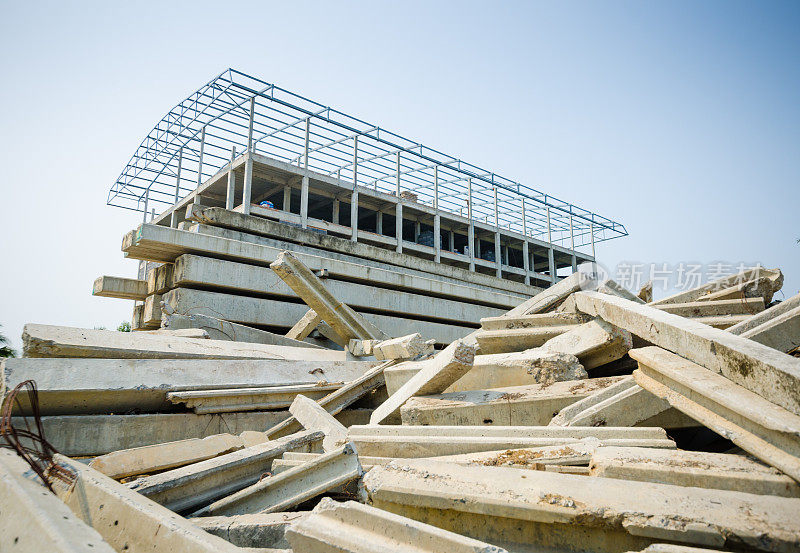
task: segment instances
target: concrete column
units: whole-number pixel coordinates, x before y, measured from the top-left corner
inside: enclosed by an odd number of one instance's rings
[[[551,246],[548,250],[548,260],[549,270],[552,284],[557,282],[556,267],[554,259],[554,251]]]
[[[530,284],[530,261],[529,244],[526,237],[525,241],[523,243],[523,267],[525,272],[524,283],[526,284]]]
[[[301,222],[301,228],[308,228],[308,212],[309,178],[308,176],[303,176],[301,186],[301,204],[300,208]]]
[[[415,220],[414,240],[415,241],[413,242],[418,243],[419,237],[421,230],[421,224],[419,220]]]
[[[250,214],[251,209],[252,189],[252,176],[253,172],[252,149],[252,142],[255,102],[255,98],[253,97],[250,104],[250,111],[248,131],[248,135],[245,170],[244,178],[243,195],[242,201],[244,214]]]
[[[340,216],[339,218],[340,210],[340,200],[334,198],[332,209],[332,222],[335,224],[339,224]]]
[[[305,134],[304,149],[303,160],[303,164],[304,168],[308,169],[309,155],[309,149],[310,127],[310,116],[306,120]]]
[[[552,243],[551,229],[550,214],[550,207],[548,206],[546,210],[547,218],[547,233],[548,243]]]
[[[572,271],[573,273],[577,272],[577,259],[575,255],[571,255],[571,261]]]
[[[202,182],[202,172],[204,157],[204,150],[205,142],[206,128],[207,127],[203,126],[201,132],[200,148],[198,168],[197,173],[197,185],[198,189]]]
[[[471,177],[468,180],[468,201],[467,205],[468,217],[468,240],[469,260],[470,258],[469,267],[469,271],[475,271],[474,227],[472,215],[472,186]]]
[[[149,192],[150,188],[148,187],[145,192],[144,199],[143,218],[142,222],[145,223],[147,222],[148,207],[149,199]]]
[[[179,198],[180,180],[181,176],[182,156],[183,149],[181,148],[179,151],[177,169],[175,190],[173,211],[172,211],[170,219],[170,226],[173,228],[177,228],[178,223],[177,216],[175,209],[177,205]]]
[[[570,235],[571,245],[571,249],[574,250],[575,248],[574,236],[573,219],[572,213],[570,213],[569,220]]]
[[[441,236],[440,219],[440,215],[437,213],[434,217],[434,228],[433,232],[434,236],[435,262],[440,262],[441,256]]]
[[[358,147],[358,135],[354,138],[353,161],[353,191],[351,197],[351,226],[352,232],[351,237],[351,241],[357,241],[358,227]]]
[[[383,214],[381,211],[377,211],[379,212],[376,212],[376,233],[380,235],[382,235],[383,231]]]
[[[235,207],[235,173],[233,169],[233,165],[236,155],[236,149],[234,145],[231,151],[231,158],[228,172],[228,176],[226,198],[226,209],[231,210]]]
[[[396,241],[397,239],[396,251],[401,254],[403,250],[403,206],[402,202],[398,197],[398,201],[396,205]]]
[[[292,188],[289,186],[285,186],[283,192],[283,202],[282,209],[287,212],[291,212],[291,194]]]

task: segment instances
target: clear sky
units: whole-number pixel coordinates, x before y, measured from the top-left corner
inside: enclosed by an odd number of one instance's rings
[[[121,236],[140,222],[140,215],[104,205],[108,189],[148,130],[176,103],[227,67],[234,67],[625,223],[631,236],[599,245],[597,258],[611,269],[635,265],[675,268],[681,264],[756,263],[784,269],[786,297],[800,290],[800,228],[797,212],[800,179],[800,2],[246,2],[0,2],[0,160],[2,164],[0,234],[0,324],[18,348],[24,322],[112,328],[130,317],[132,302],[91,297],[91,284],[98,275],[135,276],[137,262],[122,258]]]

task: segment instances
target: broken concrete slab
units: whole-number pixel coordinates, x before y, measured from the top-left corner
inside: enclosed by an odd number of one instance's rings
[[[354,448],[350,443],[325,454],[314,460],[276,475],[265,478],[250,486],[217,501],[197,511],[193,516],[226,515],[246,514],[258,512],[267,513],[285,510],[343,484],[361,477],[363,472]]]
[[[315,384],[289,385],[266,387],[224,389],[193,391],[167,392],[167,399],[173,403],[182,403],[198,414],[233,412],[260,410],[275,410],[289,407],[298,395],[302,394],[314,400],[319,399],[342,387],[343,382],[333,383],[319,382]]]
[[[631,356],[639,362],[639,369],[633,372],[637,385],[666,400],[673,406],[732,442],[754,456],[784,472],[796,480],[800,480],[800,417],[716,373],[666,350],[653,346],[631,350]]]
[[[489,317],[482,318],[480,321],[482,330],[499,330],[523,328],[555,326],[562,326],[574,324],[581,324],[589,321],[589,317],[580,313],[567,313],[551,312],[530,315]]]
[[[783,352],[787,353],[800,346],[800,306],[791,310],[785,312],[761,324],[739,334],[742,338],[746,338]]]
[[[676,303],[654,306],[655,308],[665,312],[691,318],[702,317],[708,317],[728,315],[752,315],[760,312],[764,310],[765,306],[763,298],[725,299],[689,302],[685,303]]]
[[[315,401],[303,395],[298,395],[290,406],[289,411],[306,430],[319,431],[323,432],[325,436],[322,442],[323,450],[329,452],[341,447],[346,441],[347,435],[347,428],[338,421],[320,405]]]
[[[638,447],[659,447],[674,448],[675,444],[661,428],[566,427],[472,426],[408,426],[387,425],[383,426],[351,426],[348,430],[348,439],[353,442],[361,455],[379,457],[430,457],[509,449],[538,447],[571,443],[589,437],[594,437],[610,445]]]
[[[373,356],[373,346],[381,341],[377,340],[367,340],[351,339],[348,343],[347,348],[348,352],[355,357],[366,357]]]
[[[270,266],[275,273],[312,309],[321,316],[324,321],[328,323],[339,336],[346,340],[355,339],[389,339],[387,335],[348,306],[338,300],[325,287],[321,280],[298,259],[288,251],[282,251]]]
[[[594,316],[598,316],[612,324],[625,329],[653,344],[678,354],[718,373],[751,391],[796,414],[800,414],[800,360],[758,343],[648,306],[635,304],[622,299],[593,292],[580,292],[575,295],[579,310]]]
[[[161,471],[201,461],[244,448],[244,443],[240,437],[229,434],[219,434],[200,439],[191,439],[152,445],[118,451],[97,457],[90,462],[89,466],[111,478],[118,479],[130,476]],[[266,435],[262,441],[266,441]]]
[[[311,553],[381,553],[391,551],[424,551],[434,553],[505,553],[504,549],[379,509],[352,501],[339,503],[324,497],[308,516],[291,524],[286,533],[287,540],[295,551]]]
[[[312,309],[309,309],[286,334],[286,337],[296,340],[303,340],[308,337],[311,333],[322,321],[322,317]]]
[[[152,501],[134,492],[88,466],[61,455],[55,455],[55,461],[73,473],[77,479],[71,485],[54,479],[52,485],[58,497],[80,518],[90,525],[117,551],[141,552],[145,551],[169,553],[183,552],[236,553],[239,549],[220,538],[208,534],[185,519]]]
[[[764,277],[768,278],[772,284],[773,292],[777,292],[783,286],[783,275],[779,268],[769,269],[758,266],[743,271],[739,273],[725,276],[695,288],[677,293],[662,299],[651,302],[650,305],[655,306],[676,303],[683,303],[695,301],[699,298],[709,293],[729,288],[738,284]]]
[[[270,332],[254,328],[201,314],[195,314],[183,315],[162,313],[161,326],[166,329],[188,329],[195,328],[204,330],[209,334],[209,338],[215,340],[229,340],[237,342],[247,342],[271,345],[277,345],[297,347],[318,348],[322,347],[306,341],[302,341]]]
[[[371,351],[377,360],[405,360],[414,359],[422,355],[428,355],[434,352],[433,342],[424,340],[419,332],[412,334],[393,339],[380,341],[373,344]]]
[[[575,356],[567,353],[557,353],[546,351],[541,348],[533,348],[522,352],[482,355],[476,355],[472,367],[468,372],[446,388],[443,392],[457,392],[525,385],[544,384],[568,380],[577,380],[586,378],[588,374]],[[401,364],[385,369],[386,385],[389,395],[393,394],[413,376],[418,372],[417,366],[412,364]]]
[[[265,513],[231,516],[202,517],[189,519],[192,523],[209,533],[218,536],[239,547],[264,548],[279,548],[288,549],[290,545],[285,538],[285,531],[290,524],[307,516],[309,512],[280,512],[276,513]]]
[[[205,505],[256,483],[264,473],[269,471],[272,460],[277,458],[289,450],[307,447],[325,437],[321,432],[303,431],[286,437],[252,446],[210,459],[136,480],[126,485],[131,489],[176,512],[185,512]]]
[[[588,396],[594,392],[611,386],[626,377],[610,377],[602,378],[559,382],[448,393],[410,398],[400,409],[403,425],[422,425],[453,426],[460,425],[546,426],[555,414],[565,407]]]
[[[643,299],[627,290],[612,279],[607,279],[599,283],[596,291],[607,294],[618,296],[633,302],[642,304],[646,303]]]
[[[372,361],[318,361],[266,359],[236,360],[195,359],[185,360],[35,358],[29,358],[0,360],[5,383],[9,390],[25,380],[34,379],[37,383],[41,415],[66,414],[123,413],[135,409],[139,412],[171,409],[166,393],[174,391],[182,391],[308,384],[332,384],[356,380],[379,363]],[[23,411],[28,413],[27,398],[20,398]],[[286,350],[297,351],[301,348],[287,347]]]
[[[57,553],[82,553],[89,550],[99,553],[113,553],[114,549],[102,538],[98,532],[79,519],[59,498],[55,496],[39,481],[27,463],[13,451],[6,449],[0,449],[0,504],[3,512],[0,518],[0,551],[37,551]]]
[[[423,361],[405,363],[415,363],[418,372],[376,409],[370,419],[370,424],[378,424],[394,415],[407,399],[415,395],[427,395],[441,392],[456,380],[465,374],[472,366],[475,356],[475,348],[459,340],[453,343],[434,357]]]
[[[23,330],[23,356],[28,357],[71,358],[94,358],[181,359],[199,358],[214,359],[252,359],[319,360],[342,361],[345,357],[343,352],[306,348],[215,340],[165,337],[140,333],[130,333],[35,324],[26,324]]]
[[[649,303],[653,301],[653,280],[648,280],[640,289],[636,296],[642,299],[645,303]]]
[[[492,354],[514,352],[538,347],[553,338],[578,327],[575,323],[566,325],[503,329],[497,330],[480,330],[474,335],[479,347],[480,354]]]
[[[345,408],[351,405],[356,401],[380,388],[384,385],[384,370],[394,364],[394,361],[387,361],[365,372],[362,376],[351,381],[335,391],[316,402],[329,413],[334,416]],[[293,415],[280,423],[270,428],[267,432],[271,439],[287,435],[303,428]]]
[[[797,294],[765,310],[760,313],[756,314],[728,329],[729,333],[740,335],[745,332],[763,324],[772,319],[787,312],[800,307],[800,294]]]
[[[541,313],[554,309],[569,296],[576,291],[594,289],[597,283],[591,276],[584,272],[578,271],[564,279],[526,300],[516,307],[510,310],[506,315],[512,317],[522,315],[527,315]]]
[[[190,328],[188,329],[167,329],[162,328],[154,330],[148,330],[140,331],[139,334],[148,334],[166,337],[192,338],[211,339],[207,331],[203,329]]]
[[[695,301],[700,302],[728,299],[762,298],[766,306],[770,303],[775,292],[772,281],[766,277],[759,277],[759,278],[736,284],[730,287],[715,291],[710,291],[696,299]]]
[[[679,412],[674,412],[665,416],[661,416],[672,409],[669,403],[638,386],[630,375],[622,381],[610,386],[564,408],[552,420],[549,425],[560,426],[659,426],[667,428],[700,426],[697,422]]]
[[[685,486],[745,492],[753,494],[787,497],[800,497],[800,486],[792,479],[773,468],[754,461],[742,455],[691,451],[638,448],[600,447],[591,455],[590,475],[594,476],[671,484]]]
[[[596,438],[591,437],[578,440],[571,443],[531,448],[521,448],[433,457],[428,460],[445,462],[468,466],[499,466],[530,470],[544,470],[549,466],[559,466],[588,465],[591,459],[591,455],[605,443]]]
[[[134,279],[110,276],[100,276],[94,281],[92,294],[96,296],[142,301],[148,296],[147,281]]]
[[[427,460],[398,461],[373,468],[363,479],[370,504],[376,507],[479,539],[491,539],[499,545],[510,548],[544,548],[568,551],[616,552],[641,549],[650,543],[661,541],[719,547],[735,542],[746,548],[769,551],[788,551],[800,546],[800,522],[796,515],[800,506],[800,499],[767,496],[720,490],[710,490],[644,482],[597,478],[541,471],[526,471],[502,467],[467,467]],[[580,532],[580,540],[575,539],[576,531]]]
[[[630,332],[617,327],[602,320],[594,320],[578,326],[563,334],[547,341],[541,348],[546,351],[575,355],[587,371],[623,357],[632,346],[632,338]],[[605,295],[597,293],[603,297],[610,297]]]

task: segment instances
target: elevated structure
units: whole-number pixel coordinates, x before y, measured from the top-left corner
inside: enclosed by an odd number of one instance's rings
[[[593,260],[595,243],[627,235],[624,225],[406,138],[233,69],[228,69],[173,108],[149,133],[109,191],[107,204],[143,212],[145,222],[176,227],[187,218],[187,207],[194,203],[256,215],[450,265],[533,285],[546,286],[575,269],[579,262]]]

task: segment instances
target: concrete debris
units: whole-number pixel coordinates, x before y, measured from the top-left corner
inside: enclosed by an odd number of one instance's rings
[[[0,550],[147,551],[445,552],[704,553],[714,550],[786,552],[800,550],[800,358],[800,295],[771,305],[784,280],[780,270],[757,267],[654,301],[652,280],[635,293],[599,276],[592,257],[494,230],[494,260],[485,260],[487,228],[460,228],[435,206],[361,187],[342,189],[339,179],[247,152],[174,207],[125,236],[122,251],[143,263],[136,279],[102,276],[94,282],[93,295],[134,301],[131,333],[30,324],[23,330],[24,358],[1,361],[3,391],[34,379],[38,393],[6,396],[0,429],[42,433],[58,454],[43,446],[35,461],[48,468],[44,483],[15,451],[0,450]],[[356,228],[339,224],[341,201],[348,203]],[[240,178],[248,187],[248,201],[236,206]],[[21,446],[39,446],[25,433]],[[389,235],[383,216],[393,218]]]

